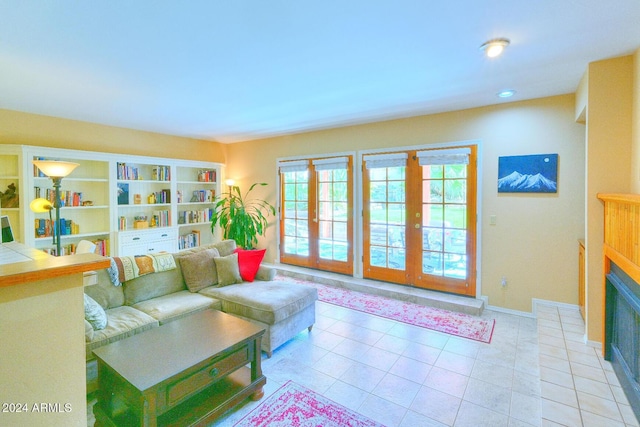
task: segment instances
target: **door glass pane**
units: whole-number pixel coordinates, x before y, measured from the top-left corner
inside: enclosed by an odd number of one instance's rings
[[[284,187],[284,203],[283,222],[284,226],[283,247],[286,254],[302,256],[309,256],[308,228],[308,172],[304,171],[302,172],[287,172],[283,173]]]
[[[389,167],[369,169],[370,186],[369,191],[370,197],[368,209],[369,215],[369,265],[377,267],[401,270],[406,270],[406,241],[405,237],[406,223],[406,204],[405,167]]]
[[[319,171],[317,175],[318,183],[318,213],[319,225],[318,233],[319,237],[318,246],[319,258],[327,260],[346,261],[348,245],[347,229],[348,209],[347,176],[346,170],[339,169]],[[340,233],[335,233],[334,230],[340,230]]]
[[[463,279],[467,276],[467,179],[467,167],[464,163],[457,165],[431,165],[422,167],[423,184],[422,191],[423,197],[422,270],[424,274]]]

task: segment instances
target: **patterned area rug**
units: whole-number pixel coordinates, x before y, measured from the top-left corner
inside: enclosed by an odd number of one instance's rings
[[[316,287],[318,291],[319,300],[336,305],[421,327],[473,340],[490,343],[495,324],[495,319],[488,320],[469,315],[398,300],[389,298],[350,290],[333,286],[324,285],[310,281],[293,278],[288,276],[278,275],[276,280],[293,282]]]
[[[322,396],[298,384],[289,381],[238,422],[234,427],[346,427],[384,427],[384,426]]]

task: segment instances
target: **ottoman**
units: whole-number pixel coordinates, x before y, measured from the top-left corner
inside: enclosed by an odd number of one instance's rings
[[[223,287],[211,287],[203,289],[200,293],[220,300],[223,312],[234,315],[265,328],[261,348],[270,357],[275,349],[292,338],[306,327],[310,332],[315,321],[315,302],[318,298],[316,289],[308,286],[276,281],[256,281],[250,283],[246,282]]]

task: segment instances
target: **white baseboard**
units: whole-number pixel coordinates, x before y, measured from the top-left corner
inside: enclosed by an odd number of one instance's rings
[[[532,303],[533,313],[537,318],[537,306],[540,305],[552,306],[558,308],[579,311],[579,306],[575,304],[570,304],[547,300],[542,299],[532,298]]]
[[[479,297],[484,301],[485,307],[488,310],[524,317],[531,318],[536,318],[532,313],[516,310],[506,308],[497,306],[493,306],[488,303],[489,299],[488,296],[484,296]]]

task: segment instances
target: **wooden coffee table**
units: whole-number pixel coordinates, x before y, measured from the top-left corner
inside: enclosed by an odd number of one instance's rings
[[[94,350],[98,363],[98,400],[94,407],[96,426],[139,426],[173,425],[180,426],[202,425],[213,420],[248,397],[258,401],[263,395],[263,387],[266,381],[261,369],[261,339],[264,329],[243,320],[216,310],[206,310]]]

